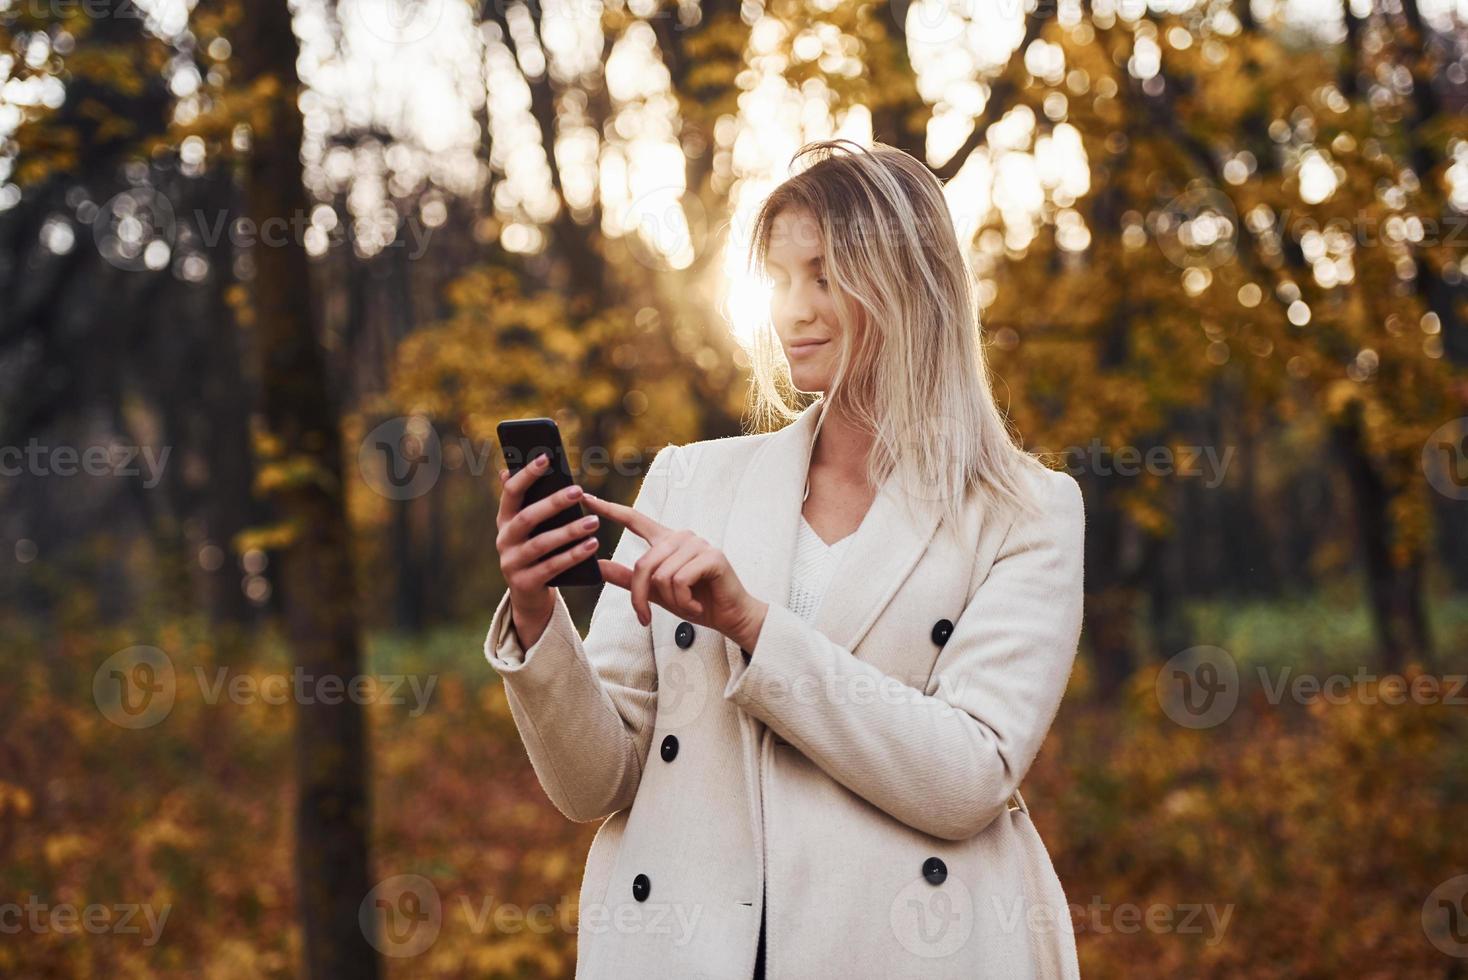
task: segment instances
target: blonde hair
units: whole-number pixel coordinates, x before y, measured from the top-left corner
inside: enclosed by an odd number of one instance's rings
[[[825,268],[843,330],[834,374],[818,410],[837,412],[874,435],[867,464],[869,482],[878,488],[895,467],[908,500],[938,501],[955,527],[968,494],[977,494],[985,510],[1036,512],[1031,478],[1048,468],[1037,456],[1026,451],[994,401],[977,312],[974,276],[959,244],[940,181],[924,164],[902,150],[877,142],[868,149],[846,138],[806,143],[791,160],[792,172],[803,159],[812,161],[774,189],[758,210],[751,237],[749,272],[769,282],[765,263],[776,216],[788,210],[809,212],[821,226]],[[781,427],[803,410],[768,315],[755,332],[751,354],[752,424],[757,432]]]

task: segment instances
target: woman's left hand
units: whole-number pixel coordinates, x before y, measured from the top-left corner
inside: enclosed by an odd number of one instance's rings
[[[648,542],[649,547],[632,568],[603,558],[598,561],[605,582],[627,589],[640,622],[645,626],[651,624],[650,600],[679,618],[714,630],[752,651],[768,606],[748,593],[722,551],[689,530],[671,530],[636,509],[586,494],[581,501],[592,513],[618,523]]]

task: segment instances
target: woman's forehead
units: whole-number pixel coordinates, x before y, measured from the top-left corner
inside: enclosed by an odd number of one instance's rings
[[[806,208],[784,208],[774,217],[770,227],[772,238],[779,235],[785,239],[807,242],[811,240],[819,242],[821,234],[821,224],[817,217]]]
[[[772,223],[766,250],[766,259],[769,264],[807,266],[818,263],[824,256],[824,243],[820,224],[814,217],[807,214],[789,217],[783,212]]]

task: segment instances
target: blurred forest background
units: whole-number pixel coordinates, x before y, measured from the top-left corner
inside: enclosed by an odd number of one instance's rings
[[[501,584],[493,552],[498,419],[554,414],[572,447],[604,447],[614,465],[576,467],[589,490],[626,501],[657,447],[742,432],[751,326],[761,301],[741,270],[748,218],[805,141],[841,136],[902,147],[942,178],[978,277],[997,393],[1030,448],[1049,451],[1082,482],[1088,514],[1086,635],[1069,697],[1024,790],[1071,899],[1087,977],[1468,977],[1468,359],[1468,37],[1463,0],[1245,0],[972,2],[428,0],[0,0],[0,975],[570,977],[575,960],[573,907],[593,826],[566,823],[538,788],[481,645]],[[270,681],[290,674],[381,680],[368,698],[264,697]],[[1228,710],[1201,718],[1168,693],[1174,676],[1228,696]],[[380,887],[389,905],[432,926],[414,935],[362,927]],[[568,591],[584,629],[594,597]]]

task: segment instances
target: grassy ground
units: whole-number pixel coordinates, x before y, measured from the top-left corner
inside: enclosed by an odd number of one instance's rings
[[[1155,696],[1156,664],[1141,669],[1119,705],[1088,705],[1085,663],[1024,790],[1072,903],[1086,977],[1442,977],[1465,962],[1433,947],[1421,914],[1436,885],[1468,870],[1468,711],[1461,704],[1369,704],[1370,685],[1330,701],[1266,698],[1253,667],[1351,675],[1372,663],[1368,626],[1353,590],[1299,603],[1202,605],[1190,610],[1195,635],[1234,655],[1245,687],[1238,710],[1215,728],[1193,731],[1169,720]],[[259,683],[290,672],[281,644],[264,637],[234,665],[201,623],[173,621],[122,629],[88,627],[83,612],[64,625],[8,622],[0,662],[0,878],[6,886],[0,901],[30,907],[21,930],[0,939],[0,976],[292,976],[299,938],[292,910],[290,705],[210,695],[220,671]],[[421,875],[440,902],[442,927],[432,945],[414,957],[385,957],[390,977],[570,977],[574,961],[574,903],[594,825],[569,824],[549,805],[529,768],[497,680],[481,656],[485,621],[413,637],[376,633],[369,642],[370,669],[381,677],[417,678],[370,706],[376,811],[376,879]],[[166,651],[177,681],[173,709],[150,727],[132,731],[107,720],[93,698],[93,678],[109,655],[140,642]],[[1468,670],[1468,600],[1434,602],[1444,672]]]

